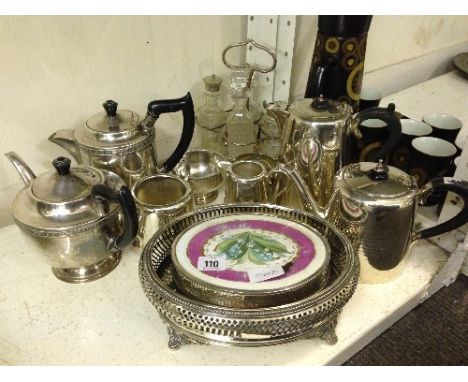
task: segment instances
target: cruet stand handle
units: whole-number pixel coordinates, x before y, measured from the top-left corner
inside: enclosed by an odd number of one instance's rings
[[[274,70],[277,63],[277,59],[275,53],[268,48],[258,43],[254,40],[250,38],[244,41],[237,43],[232,44],[227,46],[223,51],[222,56],[223,63],[229,68],[233,70],[238,70],[240,69],[249,70],[248,86],[249,88],[255,71],[262,73],[268,73]],[[241,65],[235,65],[231,64],[227,61],[226,56],[227,52],[231,49],[249,45],[247,44],[251,44],[256,48],[264,51],[269,54],[272,58],[272,65],[269,67],[261,67],[256,65],[252,65],[248,63]]]

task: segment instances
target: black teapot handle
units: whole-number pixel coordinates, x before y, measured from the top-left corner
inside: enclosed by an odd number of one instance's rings
[[[191,142],[193,136],[195,123],[193,100],[189,91],[185,96],[176,99],[160,100],[151,101],[148,105],[147,113],[156,120],[161,114],[182,111],[183,117],[183,127],[181,136],[178,144],[174,151],[166,161],[164,162],[163,167],[166,172],[171,171],[181,159],[188,148]]]
[[[428,228],[416,233],[414,239],[424,239],[442,234],[458,228],[468,222],[468,182],[448,177],[434,179],[427,183],[420,191],[422,198],[422,206],[429,195],[435,192],[439,192],[450,191],[458,195],[463,201],[463,209],[456,215],[447,221],[433,227]]]
[[[305,98],[311,98],[320,97],[324,95],[322,90],[324,79],[325,74],[327,70],[339,61],[337,56],[331,54],[330,56],[323,58],[317,67],[315,71],[310,71],[306,87]]]
[[[401,138],[401,126],[400,119],[395,114],[395,105],[391,102],[387,108],[377,107],[366,109],[360,112],[355,116],[359,121],[361,123],[370,119],[376,119],[384,121],[386,123],[389,133],[388,137],[380,148],[380,149],[375,152],[370,154],[366,160],[373,162],[376,162],[380,159],[384,159],[387,155],[391,153],[398,144]]]
[[[138,230],[138,216],[135,203],[130,191],[127,186],[122,186],[118,191],[104,184],[93,185],[91,192],[92,197],[100,197],[109,201],[120,204],[123,212],[124,222],[123,221],[124,226],[123,233],[118,238],[114,240],[113,244],[118,250],[122,250],[133,241],[137,234]]]

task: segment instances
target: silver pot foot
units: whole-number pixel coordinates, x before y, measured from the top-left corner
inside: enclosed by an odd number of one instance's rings
[[[96,280],[103,277],[109,273],[119,264],[121,257],[121,251],[113,253],[107,258],[97,263],[88,266],[76,268],[52,268],[52,271],[55,276],[62,281],[70,283],[83,283]]]

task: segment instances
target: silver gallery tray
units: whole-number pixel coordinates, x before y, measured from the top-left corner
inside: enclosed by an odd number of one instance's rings
[[[338,315],[354,293],[359,277],[359,262],[349,241],[339,231],[323,220],[308,213],[274,205],[263,205],[238,204],[212,206],[185,215],[157,232],[145,247],[140,258],[139,269],[140,280],[144,292],[167,326],[169,333],[169,347],[174,350],[191,343],[215,344],[244,346],[258,346],[278,344],[299,339],[320,338],[332,344],[337,342],[335,331]],[[219,217],[240,214],[256,214],[282,218],[313,228],[325,237],[330,247],[330,275],[326,285],[319,291],[292,303],[265,308],[243,309],[225,307],[207,303],[182,294],[175,285],[172,274],[171,249],[176,238],[189,227]]]

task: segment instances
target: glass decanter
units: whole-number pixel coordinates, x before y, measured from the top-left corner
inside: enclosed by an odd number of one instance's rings
[[[241,42],[228,45],[224,50],[222,54],[223,63],[229,68],[233,70],[235,76],[235,72],[240,70],[245,72],[247,76],[247,82],[246,87],[250,90],[250,94],[248,96],[247,107],[253,120],[257,123],[261,120],[264,110],[260,101],[262,89],[255,75],[256,72],[265,74],[274,70],[276,66],[277,60],[275,53],[267,47],[262,45],[252,39],[248,39]],[[270,67],[263,66],[259,66],[256,62],[254,63],[245,62],[244,64],[235,64],[227,61],[227,54],[231,49],[235,49],[247,47],[248,46],[249,51],[255,48],[259,50],[259,53],[262,51],[269,55],[272,60]],[[254,58],[257,56],[251,56]]]
[[[238,156],[244,154],[253,153],[256,151],[258,128],[247,107],[247,103],[249,95],[248,80],[245,71],[242,71],[233,73],[231,88],[231,95],[233,102],[233,108],[226,120],[224,131],[224,137],[227,148],[227,155],[230,159],[234,159]]]
[[[219,128],[224,125],[227,116],[226,113],[220,105],[219,100],[220,90],[222,82],[222,78],[214,74],[203,78],[205,89],[205,102],[201,107],[197,109],[196,116],[196,123],[201,127],[212,130]]]

